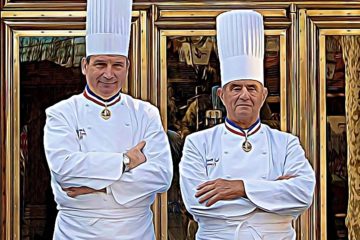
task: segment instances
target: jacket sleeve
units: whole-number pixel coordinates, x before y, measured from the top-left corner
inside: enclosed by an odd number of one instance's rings
[[[257,206],[267,211],[284,215],[290,215],[297,217],[311,205],[313,197],[315,185],[315,175],[313,170],[306,157],[297,137],[289,136],[287,146],[286,156],[283,175],[293,176],[293,178],[286,180],[269,181],[267,180],[244,180],[245,190],[248,198]]]
[[[73,187],[86,186],[97,190],[102,189],[108,186],[112,183],[120,178],[122,173],[122,153],[110,152],[89,152],[85,153],[80,151],[80,143],[76,132],[75,119],[69,119],[61,113],[65,111],[59,111],[49,108],[46,112],[47,119],[44,129],[44,143],[45,153],[50,170],[56,181],[63,187]]]
[[[120,204],[128,206],[133,206],[141,202],[146,198],[153,196],[157,193],[161,193],[167,191],[170,186],[173,172],[172,160],[171,155],[169,142],[163,128],[158,110],[154,107],[151,107],[147,121],[147,126],[145,130],[144,140],[146,143],[143,152],[146,158],[146,162],[127,172],[124,172],[120,179],[112,184],[110,187],[112,193],[116,201]]]
[[[202,217],[207,217],[224,219],[230,217],[243,215],[249,212],[249,208],[244,208],[240,206],[248,205],[251,208],[255,209],[247,199],[241,198],[233,200],[219,201],[208,208],[204,203],[199,203],[199,199],[195,197],[197,191],[196,187],[205,182],[210,180],[206,171],[206,162],[203,158],[205,155],[205,147],[201,145],[206,143],[204,141],[200,141],[189,134],[185,141],[182,158],[179,166],[180,176],[180,184],[182,196],[186,209],[193,215],[196,220]]]

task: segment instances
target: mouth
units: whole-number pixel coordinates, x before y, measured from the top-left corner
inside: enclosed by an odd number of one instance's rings
[[[252,105],[248,104],[240,104],[236,105],[236,107],[252,107]]]
[[[99,84],[100,83],[108,85],[111,85],[116,83],[116,81],[105,81],[99,80]]]

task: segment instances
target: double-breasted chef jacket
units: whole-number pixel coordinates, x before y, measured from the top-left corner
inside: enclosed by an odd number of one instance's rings
[[[315,183],[314,172],[307,159],[297,137],[287,133],[273,129],[261,123],[259,131],[248,137],[253,149],[249,152],[245,152],[241,147],[246,138],[235,133],[223,123],[212,128],[189,135],[186,140],[180,165],[180,185],[185,206],[199,224],[199,229],[197,233],[197,240],[269,239],[277,240],[282,239],[295,239],[295,232],[291,225],[292,220],[296,218],[311,205],[312,201]],[[221,200],[209,207],[199,203],[199,199],[195,197],[196,187],[204,182],[220,178],[234,180],[243,180],[247,197],[240,198],[233,200]],[[287,180],[276,180],[281,176],[285,175],[294,176]]]
[[[157,193],[165,192],[169,188],[172,177],[172,162],[169,144],[162,125],[158,109],[149,103],[135,99],[121,92],[119,102],[107,108],[111,111],[111,118],[106,120],[101,117],[101,112],[104,107],[90,100],[83,94],[76,95],[58,103],[46,110],[47,121],[44,130],[44,143],[46,156],[51,173],[51,184],[59,212],[56,222],[54,239],[102,239],[141,240],[154,239],[151,206]],[[128,172],[123,172],[123,154],[143,140],[147,142],[143,150],[147,161]],[[100,192],[78,196],[74,198],[69,197],[62,188],[82,186],[89,187],[98,190],[106,188],[106,193]]]

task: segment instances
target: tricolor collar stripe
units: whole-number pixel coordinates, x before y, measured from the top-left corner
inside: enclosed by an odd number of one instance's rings
[[[110,104],[120,95],[120,91],[116,94],[110,98],[105,100],[106,99],[104,99],[97,95],[92,91],[91,90],[89,86],[87,85],[86,84],[85,91],[87,91],[87,92],[89,96],[94,98],[101,102],[105,103]]]
[[[115,95],[108,100],[105,100],[98,96],[89,89],[87,85],[83,93],[84,97],[93,102],[99,105],[104,106],[111,106],[120,101],[121,97],[120,92]]]
[[[247,129],[242,129],[244,128],[239,127],[233,122],[227,118],[225,120],[225,125],[228,130],[233,133],[242,136],[249,136],[255,133],[260,129],[261,125],[260,119],[259,119],[252,125]]]

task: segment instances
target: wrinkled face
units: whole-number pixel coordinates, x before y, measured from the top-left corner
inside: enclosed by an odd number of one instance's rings
[[[236,80],[230,82],[223,87],[218,89],[218,94],[226,108],[228,118],[233,121],[238,122],[254,122],[259,116],[261,108],[267,96],[267,89],[259,82],[255,80]]]
[[[125,56],[115,55],[95,55],[90,57],[90,61],[88,63],[84,57],[82,60],[82,72],[86,77],[87,83],[91,90],[96,94],[105,99],[110,97],[114,95],[119,92],[126,80],[129,66],[129,61]]]

